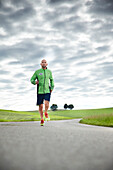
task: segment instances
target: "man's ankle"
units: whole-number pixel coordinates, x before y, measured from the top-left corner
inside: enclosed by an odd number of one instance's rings
[[[41,118],[41,120],[44,120],[44,118]]]
[[[46,112],[43,114],[48,115],[48,113]]]

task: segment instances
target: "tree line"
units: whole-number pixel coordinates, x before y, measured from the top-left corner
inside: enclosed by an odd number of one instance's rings
[[[70,105],[64,104],[64,108],[65,110],[68,109],[72,110],[74,108],[73,104],[68,104]],[[53,111],[54,111],[58,109],[58,105],[56,104],[51,104],[53,105],[49,108]]]

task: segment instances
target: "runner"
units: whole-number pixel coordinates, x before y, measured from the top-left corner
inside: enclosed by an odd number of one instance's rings
[[[50,120],[50,118],[47,112],[48,111],[49,105],[51,94],[52,92],[54,87],[54,83],[51,70],[47,69],[47,65],[48,65],[47,61],[44,59],[43,58],[40,65],[43,67],[40,69],[35,71],[35,72],[31,78],[31,83],[35,85],[37,84],[37,105],[39,105],[39,111],[41,119],[41,121],[40,125],[43,126],[44,124],[43,109],[44,99],[45,101],[45,110],[44,117],[45,115],[45,120],[48,121]],[[50,87],[49,84],[49,82],[50,83]],[[49,81],[50,79],[50,82]]]

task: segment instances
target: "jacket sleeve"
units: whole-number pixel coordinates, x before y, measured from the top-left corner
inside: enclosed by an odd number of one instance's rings
[[[30,80],[32,84],[36,85],[35,79],[36,80],[37,79],[36,72],[35,70],[35,72],[31,78]]]
[[[54,88],[54,82],[51,70],[50,72],[50,80],[51,90],[55,89]]]

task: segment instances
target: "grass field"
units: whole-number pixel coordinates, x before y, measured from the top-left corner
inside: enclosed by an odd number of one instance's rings
[[[81,123],[92,125],[104,126],[113,127],[113,113],[110,114],[96,115],[83,118],[84,119],[80,120],[80,124]]]
[[[64,120],[69,119],[84,118],[79,122],[81,123],[92,124],[94,125],[109,126],[113,127],[113,108],[106,108],[104,109],[95,109],[77,110],[62,110],[52,111],[50,110],[48,111],[50,116],[51,120]],[[20,111],[4,110],[0,109],[0,122],[23,121],[36,121],[40,120],[40,116],[38,111]]]

